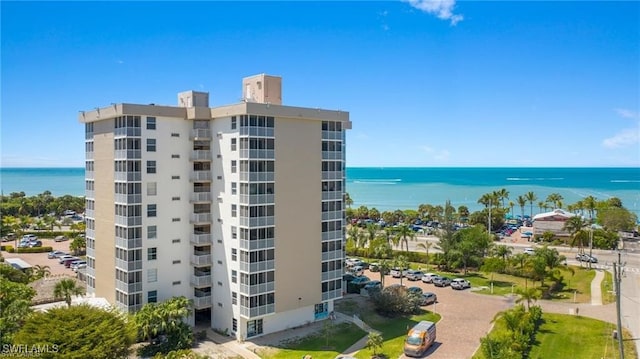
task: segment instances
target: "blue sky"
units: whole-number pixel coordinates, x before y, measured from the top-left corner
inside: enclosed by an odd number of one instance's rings
[[[1,2],[1,131],[2,167],[45,167],[84,166],[84,127],[77,122],[77,112],[120,102],[176,105],[176,93],[190,89],[210,92],[211,107],[240,101],[242,77],[262,73],[283,76],[283,101],[286,105],[348,110],[354,127],[347,135],[347,166],[640,166],[640,2],[610,2],[430,1],[417,0],[404,2],[66,2]]]

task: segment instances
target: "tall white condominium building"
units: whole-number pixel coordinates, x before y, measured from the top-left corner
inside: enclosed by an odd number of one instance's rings
[[[262,74],[243,79],[241,103],[210,108],[208,93],[189,91],[178,94],[178,107],[121,103],[80,113],[79,121],[85,124],[86,167],[87,280],[89,293],[101,297],[125,311],[134,312],[146,303],[163,301],[174,296],[185,296],[193,300],[195,310],[189,319],[191,324],[206,324],[241,338],[258,336],[326,318],[333,309],[333,301],[342,296],[345,214],[344,196],[345,180],[345,130],[351,128],[348,112],[285,106],[281,102],[281,78]]]

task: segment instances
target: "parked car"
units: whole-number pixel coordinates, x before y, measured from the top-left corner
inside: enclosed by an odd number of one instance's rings
[[[410,287],[408,287],[407,290],[409,293],[413,293],[421,296],[423,294],[423,290],[420,287],[414,286]]]
[[[76,271],[77,267],[81,265],[82,265],[86,266],[87,262],[84,260],[77,260],[79,261],[75,261],[71,262],[70,268],[75,271]]]
[[[73,268],[71,269],[75,272],[78,272],[80,269],[88,267],[87,266],[87,265],[85,262],[84,264],[80,264]]]
[[[60,242],[68,240],[69,239],[65,236],[61,235],[60,236],[56,236],[54,239],[55,242]]]
[[[579,261],[587,262],[596,263],[598,262],[597,258],[588,254],[584,253],[582,254],[578,253],[575,258]]]
[[[407,270],[405,275],[407,279],[412,281],[416,281],[420,280],[423,276],[425,274],[421,271],[415,270]]]
[[[362,262],[362,260],[357,258],[347,258],[345,261],[347,267],[351,267],[360,265]]]
[[[366,276],[360,276],[355,278],[350,282],[353,284],[364,284],[369,282],[371,280]]]
[[[22,241],[34,241],[38,239],[38,237],[36,235],[32,234],[28,234],[23,236]]]
[[[456,278],[452,280],[451,281],[450,285],[452,289],[462,290],[468,288],[472,287],[471,286],[470,282],[465,279],[461,278]]]
[[[433,273],[427,273],[423,275],[421,279],[423,283],[432,283],[433,278],[438,276],[437,274]]]
[[[422,300],[420,304],[421,305],[423,306],[435,303],[437,302],[437,296],[435,293],[429,292],[427,292],[422,294]]]
[[[63,262],[69,259],[75,258],[74,256],[70,255],[66,254],[68,255],[63,255],[59,257],[58,257],[60,265],[61,264],[65,263]]]
[[[375,262],[369,265],[369,270],[372,272],[378,272],[380,271],[380,267],[379,263]]]
[[[364,268],[361,266],[355,266],[351,268],[350,272],[354,275],[358,277],[363,275],[364,273]]]
[[[62,251],[56,250],[55,251],[49,252],[47,256],[49,259],[58,258],[63,255],[67,255],[68,254]]]
[[[436,277],[434,277],[432,281],[435,286],[440,287],[445,287],[449,285],[450,285],[451,281],[450,278],[438,276]]]
[[[526,254],[533,255],[535,254],[535,252],[534,248],[528,247],[524,249],[524,253]]]
[[[400,278],[406,275],[407,269],[403,270],[399,268],[392,268],[390,271],[391,276],[394,278]]]
[[[378,290],[382,288],[382,284],[380,281],[376,280],[372,281],[369,281],[363,288],[369,291],[370,290]]]
[[[42,241],[38,240],[33,241],[29,242],[28,247],[32,248],[35,247],[42,247],[43,244]]]

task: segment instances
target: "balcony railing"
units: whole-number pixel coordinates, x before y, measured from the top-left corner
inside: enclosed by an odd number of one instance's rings
[[[268,204],[275,203],[275,196],[272,194],[260,194],[258,195],[240,195],[239,198],[239,202],[242,204]]]
[[[271,239],[255,240],[240,240],[240,248],[246,250],[253,250],[260,249],[273,248],[274,246],[274,240],[272,237]]]
[[[323,252],[322,255],[322,261],[332,260],[339,259],[344,259],[344,252],[341,250],[335,250],[337,251]]]
[[[212,244],[212,236],[209,232],[208,234],[192,234],[190,238],[190,242],[193,244],[199,244],[197,245],[208,244]]]
[[[254,159],[274,159],[275,151],[273,150],[257,150],[259,149],[251,150],[247,149],[243,149],[239,151],[239,157],[247,159],[247,158]]]
[[[193,161],[209,161],[212,159],[212,155],[210,150],[196,150],[192,151],[190,159]]]
[[[85,179],[94,179],[94,171],[91,171],[85,170]]]
[[[141,150],[115,150],[114,157],[114,159],[140,159],[141,157]]]
[[[193,300],[193,304],[196,310],[197,309],[204,309],[212,306],[212,298],[209,294],[209,296],[198,297],[194,297]]]
[[[239,175],[239,179],[240,181],[263,182],[273,182],[275,177],[273,172],[240,172]]]
[[[208,182],[212,180],[212,174],[210,170],[202,171],[195,171],[195,170],[191,172],[190,179],[191,181],[200,182]]]
[[[204,254],[200,255],[196,254],[192,254],[191,257],[191,263],[197,266],[201,266],[210,265],[212,264],[212,255],[210,254]]]
[[[325,191],[327,192],[322,192],[322,200],[341,200],[343,197],[343,192],[341,191]]]
[[[116,237],[116,246],[121,247],[119,248],[130,249],[141,248],[142,246],[142,239],[139,238],[135,239],[127,239]]]
[[[325,180],[340,180],[344,178],[344,172],[340,171],[323,171],[322,174],[322,179]]]
[[[326,221],[327,220],[333,220],[342,219],[344,216],[344,212],[342,211],[332,211],[328,212],[322,212],[322,220]]]
[[[330,271],[326,272],[322,272],[321,280],[324,281],[340,278],[342,278],[344,271],[341,269],[339,270]]]
[[[116,215],[115,218],[115,222],[117,225],[126,226],[140,226],[142,223],[142,217],[140,216],[134,217],[120,216]]]
[[[118,289],[123,292],[131,294],[131,293],[140,292],[142,291],[142,283],[138,282],[139,283],[128,283],[130,284],[117,280],[116,281],[116,289]]]
[[[322,151],[322,159],[325,160],[339,160],[343,159],[343,152],[341,151]]]
[[[327,140],[342,140],[342,136],[343,132],[341,131],[322,131],[322,139]]]
[[[270,217],[255,217],[251,218],[245,217],[241,217],[239,218],[239,222],[240,226],[251,227],[255,227],[270,226],[274,225],[275,221],[273,216],[268,216]]]
[[[115,202],[117,203],[130,204],[141,203],[142,201],[142,195],[140,194],[130,194],[132,195],[125,194],[121,194],[117,193],[116,195],[115,193]]]
[[[191,284],[196,287],[202,287],[211,286],[212,284],[212,276],[210,275],[206,275],[200,276],[192,275],[191,280]]]
[[[94,238],[95,240],[95,230],[93,229],[86,229],[85,232],[86,237],[89,238]]]
[[[239,131],[239,135],[241,136],[264,137],[274,137],[274,128],[254,127],[241,127]]]
[[[240,262],[240,268],[239,266],[240,271],[247,272],[255,272],[262,271],[271,270],[275,268],[275,261],[273,260],[267,260],[269,261],[255,262],[257,263]]]
[[[115,172],[115,176],[114,177],[116,181],[128,182],[135,181],[141,181],[141,172]]]
[[[211,213],[192,213],[190,218],[192,223],[209,223],[212,221],[212,217]]]
[[[332,299],[337,299],[342,297],[342,289],[339,289],[337,290],[325,292],[322,293],[322,301],[326,301]]]
[[[271,304],[267,305],[253,308],[249,308],[241,306],[240,308],[240,312],[241,316],[248,317],[248,318],[260,316],[270,314],[275,312],[275,306],[274,304]]]
[[[120,259],[116,259],[116,267],[117,267],[125,271],[139,270],[142,269],[142,260],[132,261],[127,261]]]
[[[323,241],[327,240],[336,239],[342,239],[343,235],[342,231],[332,231],[328,232],[323,232],[322,235],[322,239]]]
[[[86,198],[95,198],[95,191],[93,190],[86,190],[85,193]]]
[[[85,217],[91,218],[95,218],[95,211],[92,209],[85,209]]]
[[[192,129],[191,131],[190,138],[193,140],[206,140],[211,139],[211,130],[209,129]]]
[[[270,292],[274,291],[275,286],[275,282],[270,282],[261,284],[253,285],[248,285],[240,284],[240,292],[247,295],[253,295]]]
[[[141,136],[141,128],[139,127],[122,127],[120,128],[116,128],[114,131],[114,137],[116,137],[137,136],[137,137]]]
[[[91,152],[85,152],[85,158],[88,160],[94,159],[94,153],[93,151]]]
[[[191,194],[191,202],[211,202],[212,198],[212,196],[210,192],[195,192]]]

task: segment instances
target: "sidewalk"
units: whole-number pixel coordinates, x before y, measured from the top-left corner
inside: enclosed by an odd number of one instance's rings
[[[339,320],[351,322],[359,327],[364,330],[367,334],[336,357],[336,359],[342,358],[344,356],[354,356],[359,351],[365,348],[368,338],[368,334],[372,332],[380,334],[380,332],[371,328],[365,323],[361,320],[344,314],[343,313],[335,312],[336,318]]]

